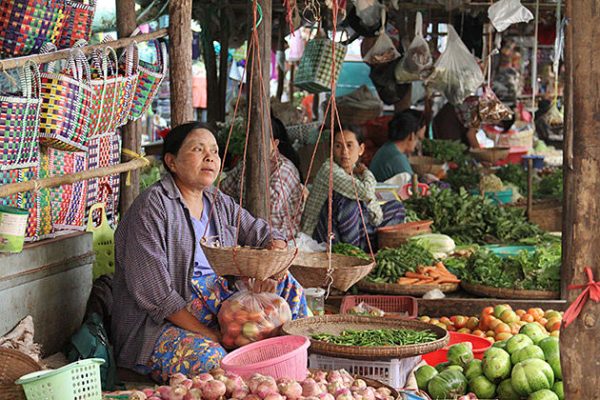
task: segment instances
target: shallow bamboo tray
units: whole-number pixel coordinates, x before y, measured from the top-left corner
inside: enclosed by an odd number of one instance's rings
[[[329,260],[328,253],[324,252],[312,253],[304,252],[300,252],[290,268],[290,272],[300,283],[304,287],[319,287],[327,285],[327,272]],[[337,254],[331,254],[332,267],[334,268],[332,275],[333,281],[332,286],[337,289],[344,292],[351,288],[353,285],[368,275],[375,265],[374,261],[360,259],[356,257]]]
[[[437,326],[414,320],[405,320],[389,319],[378,317],[368,317],[348,315],[325,315],[300,319],[286,323],[282,328],[284,333],[288,335],[298,335],[310,337],[311,342],[310,351],[322,355],[352,359],[375,360],[410,357],[428,353],[442,348],[448,344],[449,338],[447,331]],[[345,330],[368,330],[380,328],[399,329],[430,330],[436,334],[437,340],[424,344],[401,346],[377,346],[369,347],[336,345],[312,339],[312,335],[321,333],[338,334]]]
[[[409,162],[414,172],[419,176],[423,176],[427,174],[437,175],[436,176],[444,170],[444,162],[438,160],[432,157],[426,156],[409,156]]]
[[[218,276],[224,276],[229,275],[255,278],[261,281],[275,276],[279,277],[283,275],[295,259],[298,251],[295,249],[270,250],[246,247],[217,247],[213,243],[202,240],[200,244],[211,267]]]
[[[25,400],[26,398],[22,386],[14,383],[20,377],[29,373],[41,370],[41,366],[30,357],[19,351],[11,349],[0,348],[0,400]]]
[[[465,291],[471,294],[488,298],[509,299],[538,300],[551,300],[560,298],[560,293],[556,291],[520,290],[516,289],[498,288],[484,285],[472,284],[462,281],[461,286]]]
[[[432,290],[437,289],[445,293],[449,293],[457,291],[459,288],[459,284],[455,283],[435,284],[411,285],[402,285],[390,283],[377,283],[369,282],[365,279],[364,279],[357,283],[357,288],[368,292],[384,294],[403,295],[422,296]]]
[[[378,245],[380,249],[385,248],[397,248],[408,242],[408,239],[414,236],[422,234],[431,233],[431,226],[434,222],[431,220],[426,220],[422,221],[417,221],[382,227],[376,229],[377,235]]]
[[[509,156],[510,152],[510,147],[495,147],[493,148],[470,149],[470,153],[475,159],[479,161],[495,163],[496,162],[505,159]]]

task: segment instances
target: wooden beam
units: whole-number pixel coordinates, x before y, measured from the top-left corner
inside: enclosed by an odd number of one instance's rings
[[[250,59],[247,64],[250,71],[254,62],[254,73],[250,75],[248,82],[251,84],[252,98],[248,103],[250,110],[250,128],[247,154],[246,193],[245,207],[256,217],[268,219],[270,204],[268,185],[269,173],[268,164],[265,168],[265,160],[268,160],[270,152],[270,140],[271,134],[269,93],[271,50],[272,0],[256,0],[261,5],[263,13],[262,22],[257,29],[259,50],[253,57],[259,58],[262,69],[263,82],[260,81],[258,70],[259,62],[255,59]]]
[[[194,115],[192,101],[192,46],[193,36],[191,28],[192,12],[192,0],[169,1],[169,37],[170,81],[171,103],[171,123],[172,127],[194,120]]]
[[[68,59],[71,53],[71,49],[58,50],[58,51],[46,54],[38,54],[2,60],[0,60],[0,66],[6,70],[18,68],[24,66],[27,61],[33,61],[37,64],[44,64],[53,61]],[[110,47],[114,49],[118,49],[126,47],[135,42],[139,43],[167,36],[167,29],[162,29],[145,34],[136,35],[134,38],[128,37],[124,37],[117,40],[95,45],[86,46],[81,48],[84,54],[89,55],[95,51],[103,48]]]
[[[572,169],[569,165],[570,155],[565,156],[565,199],[567,204],[563,222],[563,264],[561,282],[571,304],[582,290],[567,290],[568,285],[589,283],[584,270],[588,265],[592,269],[596,280],[600,279],[600,247],[597,243],[600,232],[600,198],[597,191],[600,186],[600,84],[600,77],[597,66],[600,61],[600,8],[597,0],[567,0],[566,16],[569,20],[566,35],[567,96],[568,102],[566,129],[568,138],[572,139]],[[595,355],[600,351],[600,306],[589,299],[578,318],[567,328],[561,329],[560,341],[562,369],[564,373],[564,393],[566,399],[598,399],[600,383],[600,362]]]
[[[125,38],[130,36],[137,26],[136,21],[135,0],[122,0],[116,2],[117,31],[120,38]],[[135,170],[130,173],[129,185],[127,185],[124,179],[121,179],[120,188],[120,202],[119,209],[121,216],[125,213],[139,194],[139,171]],[[132,121],[122,127],[122,148],[130,150],[138,154],[142,153],[141,142],[142,127],[141,120],[136,121]]]

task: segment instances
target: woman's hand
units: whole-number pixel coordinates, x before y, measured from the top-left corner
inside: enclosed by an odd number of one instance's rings
[[[287,248],[287,242],[284,241],[284,240],[274,239],[276,240],[272,240],[266,247],[266,249],[271,250],[282,250]]]
[[[221,334],[216,330],[210,328],[205,325],[192,315],[188,310],[185,308],[167,317],[168,321],[181,328],[207,337],[214,341],[219,342],[221,339]]]
[[[358,163],[355,167],[353,172],[354,172],[355,175],[362,175],[367,168],[365,164],[363,163]]]

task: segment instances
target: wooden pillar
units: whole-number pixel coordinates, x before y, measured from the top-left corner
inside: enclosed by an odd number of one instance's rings
[[[587,265],[592,268],[596,280],[600,279],[600,247],[597,243],[600,236],[600,198],[597,191],[600,186],[600,98],[600,77],[597,66],[600,61],[600,10],[597,0],[566,0],[566,15],[570,21],[567,27],[566,56],[567,78],[566,145],[564,166],[565,172],[565,205],[563,225],[563,264],[561,280],[563,293],[569,284],[584,284],[588,282],[584,270]],[[600,349],[600,305],[589,300],[576,321],[567,328],[561,330],[560,340],[565,399],[600,399],[600,370],[597,354]],[[566,298],[570,303],[574,301],[581,290],[566,291]]]
[[[251,74],[248,81],[252,88],[253,97],[249,104],[251,116],[247,157],[246,190],[246,197],[245,206],[255,217],[268,218],[270,206],[268,183],[269,170],[265,166],[265,159],[268,159],[270,152],[270,140],[271,134],[269,92],[270,84],[271,38],[272,16],[272,0],[257,0],[261,6],[263,13],[262,22],[257,29],[260,51],[255,56],[260,57],[263,79],[263,83],[259,81],[258,63],[255,64],[255,73]],[[248,73],[250,73],[253,60],[248,60]],[[262,102],[262,107],[258,104]]]
[[[136,29],[136,23],[135,0],[121,0],[116,2],[117,31],[120,38],[130,36],[132,32]],[[121,216],[126,212],[139,193],[139,170],[134,170],[130,172],[130,186],[126,185],[125,175],[122,174],[120,188],[120,204],[119,209]],[[141,153],[141,141],[142,127],[141,120],[130,122],[122,127],[122,148],[131,150],[139,154]]]
[[[229,64],[228,60],[229,52],[229,43],[230,35],[229,18],[227,14],[227,10],[223,7],[219,12],[221,24],[220,39],[219,73],[219,93],[218,112],[217,116],[219,121],[225,121],[226,111],[227,88],[229,73]]]
[[[194,117],[192,101],[192,48],[193,36],[191,28],[192,10],[192,0],[179,0],[169,2],[169,57],[171,108],[171,125],[174,127],[182,123],[192,121]]]
[[[279,52],[285,52],[285,35],[287,23],[286,24],[285,13],[282,12],[280,15],[279,22],[278,44],[277,48]],[[285,57],[284,58],[283,65],[280,65],[278,58],[277,63],[278,81],[277,88],[276,97],[280,102],[284,91],[285,75]],[[281,53],[276,55],[279,57]]]

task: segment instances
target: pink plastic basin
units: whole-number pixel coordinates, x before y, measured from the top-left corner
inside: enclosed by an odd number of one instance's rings
[[[466,342],[471,342],[473,346],[473,354],[476,359],[482,359],[485,351],[491,347],[491,343],[488,340],[475,335],[455,332],[449,332],[450,337],[449,344],[445,347],[436,351],[423,355],[422,358],[430,365],[434,366],[444,362],[448,361],[447,357],[448,349],[454,344]]]
[[[223,358],[221,362],[221,366],[225,371],[237,374],[243,378],[249,378],[255,373],[271,376],[276,379],[281,378],[288,378],[303,381],[307,375],[309,338],[302,336],[284,336],[267,339],[244,346],[230,353]]]

